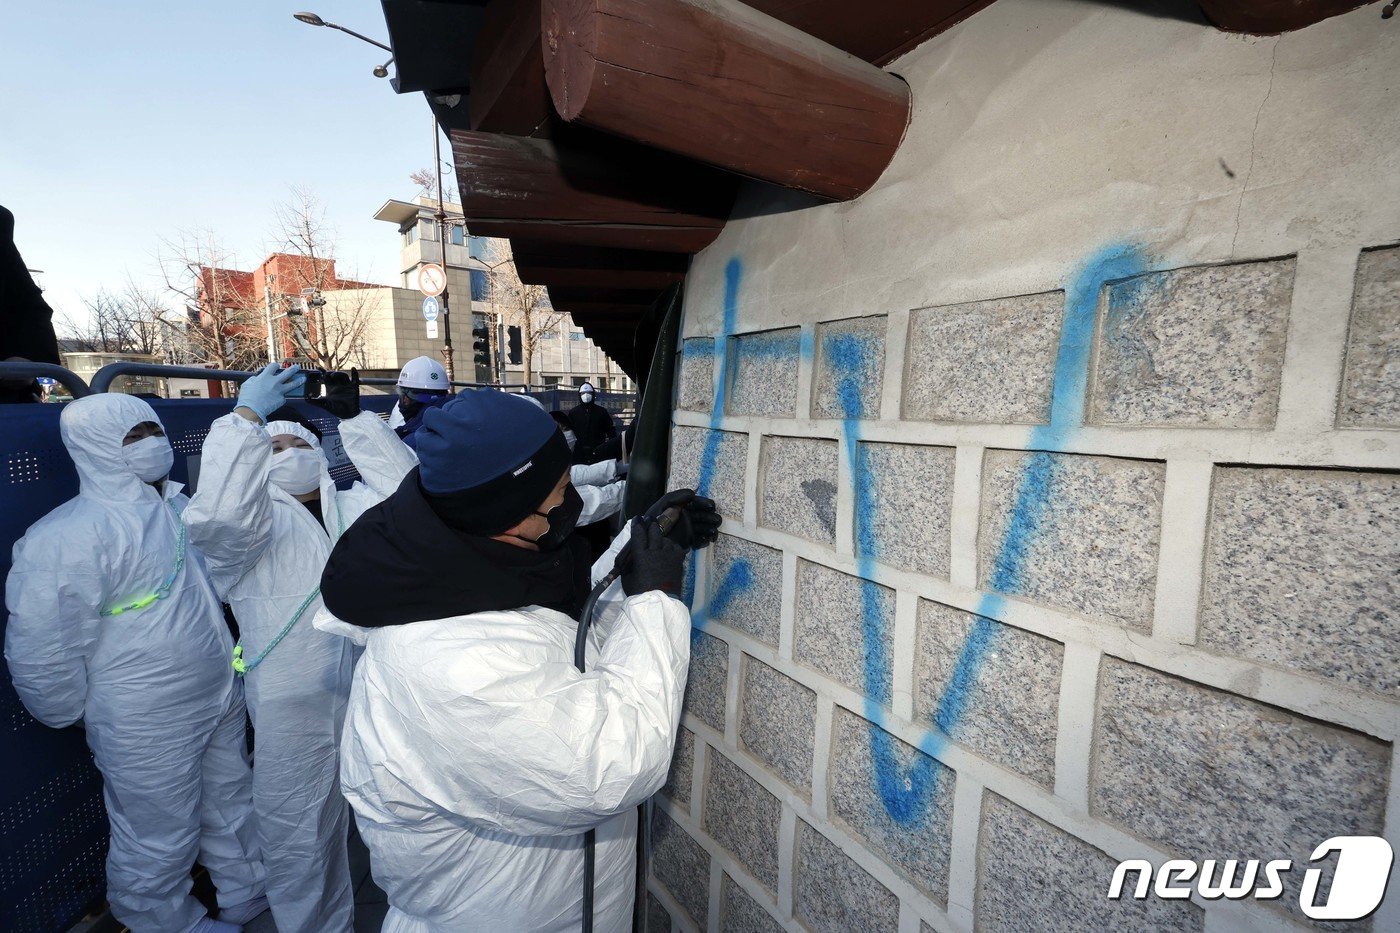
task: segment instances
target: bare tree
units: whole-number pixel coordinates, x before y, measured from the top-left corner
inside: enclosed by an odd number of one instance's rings
[[[340,278],[336,269],[336,237],[325,221],[325,209],[316,197],[306,189],[294,189],[292,200],[275,210],[277,251],[298,257],[300,261],[283,264],[282,280],[276,284],[277,296],[268,298],[283,305],[273,313],[286,314],[291,340],[300,358],[317,369],[338,370],[364,364],[364,335],[374,310],[373,286]]]
[[[163,303],[159,294],[141,286],[129,277],[126,284],[119,292],[101,288],[94,296],[84,299],[87,315],[82,321],[65,314],[59,319],[62,336],[78,349],[90,352],[127,353],[164,357],[166,353],[166,332],[169,327],[169,310]]]
[[[412,172],[408,179],[419,187],[419,196],[436,197],[438,181],[438,177],[434,172],[431,166]],[[455,202],[457,194],[452,174],[452,170],[450,166],[443,172],[443,197],[445,201]]]
[[[544,334],[557,330],[568,315],[554,309],[549,300],[546,286],[523,284],[516,272],[509,242],[504,240],[491,240],[485,255],[479,260],[487,267],[488,287],[488,300],[493,316],[499,311],[505,319],[506,325],[520,328],[524,385],[528,386],[532,383],[534,357]]]
[[[214,233],[207,231],[183,231],[177,239],[164,241],[158,259],[166,289],[183,306],[185,317],[182,322],[171,321],[172,327],[165,332],[169,338],[178,335],[182,347],[171,356],[188,357],[184,361],[208,364],[216,369],[247,370],[256,368],[267,360],[267,348],[262,297],[252,293],[251,275],[234,269],[232,254],[223,248]]]

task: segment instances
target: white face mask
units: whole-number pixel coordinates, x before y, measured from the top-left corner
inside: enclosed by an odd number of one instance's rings
[[[592,393],[581,393],[580,398],[582,403],[587,404],[592,402],[594,397]]]
[[[173,465],[173,450],[167,438],[153,435],[122,447],[122,456],[128,467],[142,482],[151,483],[164,479],[168,476]]]
[[[319,489],[325,460],[319,452],[306,448],[293,447],[273,454],[270,475],[271,482],[293,496],[304,495]]]
[[[569,449],[574,450],[577,441],[577,437],[575,432],[571,430],[565,430],[563,433]]]

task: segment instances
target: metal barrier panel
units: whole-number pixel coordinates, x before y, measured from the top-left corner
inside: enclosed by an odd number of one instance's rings
[[[7,666],[0,662],[0,725],[6,736],[8,766],[0,774],[0,930],[39,933],[67,929],[83,915],[85,906],[104,893],[108,826],[101,795],[102,783],[79,726],[56,731],[37,722],[24,709],[14,691]],[[13,545],[32,523],[77,493],[77,475],[58,434],[59,405],[0,405],[0,573],[8,577]],[[9,621],[6,611],[0,629]]]
[[[56,731],[37,722],[24,709],[13,688],[7,667],[0,659],[0,729],[6,736],[10,767],[0,770],[0,931],[19,933],[54,933],[67,930],[82,917],[85,907],[104,895],[108,829],[100,777],[79,726]],[[0,581],[8,576],[13,545],[34,522],[78,493],[77,472],[61,441],[58,426],[63,404],[0,405]],[[233,400],[148,400],[161,419],[176,454],[171,477],[187,485],[212,421],[232,410]],[[308,403],[296,401],[293,405],[324,432],[323,444],[338,486],[344,488],[359,477],[339,444],[338,419]],[[392,396],[365,396],[361,407],[385,416],[396,400]],[[0,639],[9,616],[0,616]]]

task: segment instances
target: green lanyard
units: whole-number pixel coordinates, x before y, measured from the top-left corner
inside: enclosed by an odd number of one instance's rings
[[[289,633],[312,603],[320,594],[319,584],[304,599],[288,622],[258,655],[250,661],[244,661],[242,643],[236,645],[233,653],[232,666],[238,676],[243,677],[258,666]],[[344,531],[343,514],[338,501],[336,507],[338,524],[337,541]]]
[[[178,525],[176,556],[174,568],[164,582],[159,585],[154,593],[122,606],[101,610],[100,615],[104,617],[110,617],[145,608],[159,600],[166,599],[180,574],[185,562],[187,534],[185,525],[178,511],[168,501],[167,503]]]

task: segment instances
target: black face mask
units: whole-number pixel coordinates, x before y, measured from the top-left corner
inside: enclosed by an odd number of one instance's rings
[[[562,546],[575,529],[583,507],[583,500],[571,483],[565,487],[563,502],[547,513],[537,512],[533,513],[546,518],[550,524],[548,530],[532,542],[542,550],[553,550]]]

